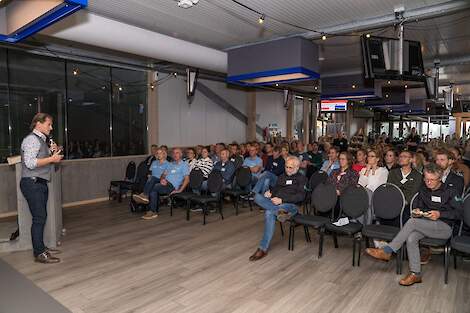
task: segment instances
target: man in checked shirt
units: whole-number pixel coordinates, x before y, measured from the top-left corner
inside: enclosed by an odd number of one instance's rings
[[[43,240],[43,235],[47,217],[48,185],[53,168],[53,164],[61,162],[63,156],[55,143],[47,145],[47,139],[52,129],[52,116],[45,113],[37,113],[32,120],[30,128],[32,132],[24,138],[21,145],[22,167],[22,177],[20,183],[20,188],[28,204],[32,217],[31,233],[34,257],[36,262],[43,263],[56,263],[61,262],[59,258],[52,255],[61,251],[45,247]]]

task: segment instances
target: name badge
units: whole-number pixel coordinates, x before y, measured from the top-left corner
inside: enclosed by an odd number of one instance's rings
[[[401,184],[405,184],[408,180],[405,178],[403,178],[400,182]]]
[[[174,168],[172,171],[171,169],[171,173],[174,173],[172,174],[176,173],[176,171]]]
[[[277,162],[273,162],[273,166],[276,166],[277,168],[278,164]]]
[[[222,172],[226,172],[224,171],[227,169],[223,168],[221,170]]]
[[[441,197],[437,196],[432,196],[431,198],[432,202],[436,202],[441,203]]]
[[[292,180],[286,180],[286,185],[292,185]]]
[[[229,159],[232,161],[230,162],[235,162],[235,159],[233,158]]]

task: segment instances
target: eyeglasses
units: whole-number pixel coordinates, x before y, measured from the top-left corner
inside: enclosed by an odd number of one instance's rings
[[[295,169],[295,167],[291,166],[285,166],[286,169]]]
[[[436,182],[440,180],[439,178],[435,179],[424,178],[423,180],[426,182]]]

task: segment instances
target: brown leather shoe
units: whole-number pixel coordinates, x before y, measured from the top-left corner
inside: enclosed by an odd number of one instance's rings
[[[376,259],[388,262],[391,258],[391,254],[387,253],[382,249],[372,248],[367,248],[366,251],[366,253]]]
[[[251,256],[250,255],[249,261],[256,261],[260,259],[261,259],[267,255],[267,252],[264,251],[259,248],[258,248],[255,253]]]
[[[424,247],[420,249],[420,261],[421,265],[425,265],[428,264],[431,258],[431,249],[428,247]]]
[[[46,251],[41,254],[35,257],[35,262],[46,264],[58,263],[62,260],[58,259],[60,258],[54,257],[48,252]]]
[[[399,284],[403,286],[410,286],[416,283],[421,283],[422,281],[421,276],[419,276],[414,273],[409,273],[408,275],[403,278],[399,281]]]

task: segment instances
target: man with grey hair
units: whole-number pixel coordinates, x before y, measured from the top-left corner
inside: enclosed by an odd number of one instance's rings
[[[296,156],[289,156],[286,161],[285,168],[285,173],[280,175],[277,180],[276,184],[272,189],[265,192],[264,195],[256,193],[254,201],[265,210],[264,234],[259,246],[255,253],[248,259],[251,261],[256,261],[266,256],[270,242],[273,236],[275,228],[276,218],[282,222],[296,214],[298,210],[296,204],[303,201],[305,197],[305,187],[307,180],[305,176],[299,173],[300,161]]]
[[[425,184],[421,187],[417,197],[413,206],[413,218],[409,219],[394,239],[388,245],[381,249],[370,248],[366,249],[366,253],[375,258],[384,261],[389,261],[393,252],[397,252],[402,246],[406,242],[409,261],[410,273],[400,280],[399,284],[403,286],[408,286],[422,282],[421,275],[421,268],[419,244],[420,240],[426,237],[440,239],[449,239],[452,233],[452,225],[461,218],[461,204],[456,201],[454,192],[442,183],[443,170],[435,164],[427,164],[424,169],[424,180]]]

